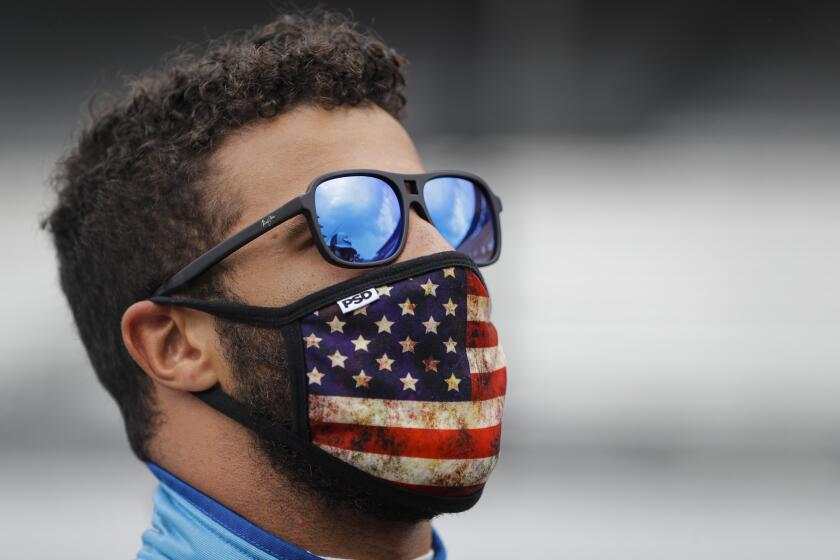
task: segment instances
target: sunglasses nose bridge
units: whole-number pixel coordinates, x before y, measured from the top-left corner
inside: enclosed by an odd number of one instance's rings
[[[414,207],[420,216],[425,220],[431,222],[431,219],[428,213],[424,203],[420,195],[418,194],[406,194],[406,213],[410,212],[411,208]]]

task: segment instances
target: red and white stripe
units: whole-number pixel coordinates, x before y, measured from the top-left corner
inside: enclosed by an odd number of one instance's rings
[[[497,459],[506,386],[506,370],[504,354],[498,342],[497,332],[490,321],[490,299],[480,279],[471,271],[467,271],[467,356],[470,367],[471,401],[422,401],[371,399],[356,397],[309,395],[309,420],[314,443],[329,453],[375,476],[414,490],[441,495],[465,495],[476,491],[482,487]]]
[[[471,271],[467,271],[468,300],[467,309],[467,355],[470,365],[472,392],[472,400],[479,401],[504,396],[506,391],[506,362],[502,348],[499,344],[496,329],[490,321],[490,311],[491,305],[488,293],[477,275]]]

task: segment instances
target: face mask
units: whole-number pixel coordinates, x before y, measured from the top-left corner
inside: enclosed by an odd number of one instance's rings
[[[275,423],[230,397],[217,386],[195,396],[246,427],[293,448],[330,471],[384,499],[443,512],[463,511],[476,503],[498,458],[506,380],[505,359],[490,317],[490,298],[475,262],[459,252],[447,252],[385,266],[310,295],[288,306],[272,308],[162,296],[151,298],[158,303],[183,305],[238,322],[281,328],[285,342],[292,392],[293,420],[288,424]]]

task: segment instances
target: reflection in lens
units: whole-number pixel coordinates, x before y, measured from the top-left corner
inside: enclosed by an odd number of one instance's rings
[[[495,233],[492,209],[484,191],[472,182],[466,179],[454,177],[438,177],[427,182],[424,188],[424,199],[433,223],[442,235],[454,248],[468,255],[479,264],[491,261],[495,250]]]
[[[400,245],[402,229],[402,213],[395,191],[385,182],[378,178],[367,176],[347,176],[328,180],[318,185],[315,192],[315,204],[317,220],[323,240],[331,252],[338,258],[346,262],[367,263],[381,261],[393,255]]]

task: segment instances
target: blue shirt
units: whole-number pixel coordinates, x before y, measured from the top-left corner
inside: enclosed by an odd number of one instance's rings
[[[152,528],[145,531],[142,537],[143,546],[136,556],[138,560],[317,560],[321,558],[260,528],[158,466],[149,463],[148,467],[160,482],[154,494],[154,508],[152,520]],[[437,532],[432,529],[434,560],[446,560],[446,550]]]

